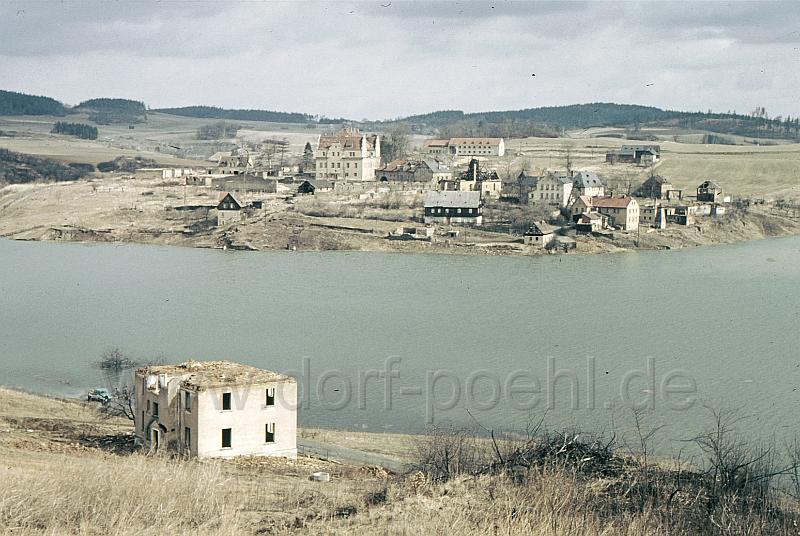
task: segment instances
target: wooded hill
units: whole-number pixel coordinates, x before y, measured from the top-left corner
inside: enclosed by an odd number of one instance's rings
[[[301,113],[281,112],[263,110],[241,109],[226,109],[208,106],[188,106],[190,107],[168,108],[157,109],[151,111],[174,115],[197,118],[220,119],[248,121],[258,121],[292,123],[301,123],[316,122],[315,118],[310,115]]]
[[[0,90],[0,115],[44,115],[63,116],[67,114],[68,110],[63,104],[56,100],[48,97],[29,95],[16,92]]]
[[[294,112],[282,112],[254,109],[226,109],[209,106],[194,106],[156,109],[152,111],[173,115],[206,119],[316,124],[331,124],[350,123],[371,130],[382,130],[399,123],[409,125],[414,131],[446,137],[455,136],[494,136],[513,137],[536,136],[560,136],[566,130],[599,127],[623,128],[633,131],[650,127],[686,129],[756,138],[782,138],[800,140],[800,117],[769,116],[762,106],[747,114],[732,112],[721,113],[672,111],[649,106],[609,103],[590,103],[573,105],[530,108],[520,110],[467,113],[457,110],[447,110],[383,121],[356,122],[340,118],[329,118]],[[101,98],[84,101],[74,108],[70,108],[51,98],[0,90],[0,115],[62,115],[79,111],[89,112],[89,119],[99,124],[144,122],[147,118],[147,108],[143,102],[124,99]]]
[[[557,135],[568,129],[586,129],[594,127],[615,127],[636,130],[646,127],[669,127],[709,131],[718,133],[763,138],[781,138],[800,139],[800,118],[769,117],[764,108],[759,108],[747,115],[734,113],[694,112],[671,111],[648,106],[607,103],[592,103],[563,106],[531,108],[522,110],[467,113],[456,110],[448,110],[406,117],[384,123],[404,123],[419,131],[435,129],[450,136],[453,131],[471,135],[502,135],[502,131],[506,131],[508,136],[538,135],[525,130],[536,130],[551,131]]]
[[[147,118],[147,108],[143,102],[125,99],[111,98],[97,98],[84,101],[76,106],[74,110],[88,112],[90,120],[98,124],[127,123],[138,123],[145,122]]]

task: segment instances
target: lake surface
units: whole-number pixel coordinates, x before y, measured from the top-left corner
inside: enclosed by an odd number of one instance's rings
[[[783,435],[796,432],[800,397],[800,237],[793,237],[693,250],[602,255],[570,255],[518,258],[335,252],[229,252],[151,246],[0,241],[0,383],[38,391],[79,396],[104,380],[90,365],[107,348],[117,346],[139,359],[230,359],[297,375],[304,395],[300,424],[380,431],[418,431],[429,421],[477,422],[490,429],[521,428],[545,414],[548,424],[609,432],[630,426],[630,405],[644,406],[649,426],[664,425],[659,450],[673,452],[709,421],[706,406],[734,408],[754,417],[746,422],[749,433]]]

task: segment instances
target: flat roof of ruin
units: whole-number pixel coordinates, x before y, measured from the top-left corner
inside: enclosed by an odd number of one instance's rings
[[[178,376],[182,377],[181,384],[185,386],[198,387],[210,387],[277,382],[286,382],[295,383],[295,379],[289,376],[251,366],[224,360],[212,361],[200,361],[190,360],[181,364],[173,365],[153,365],[137,369],[137,375],[157,375]]]

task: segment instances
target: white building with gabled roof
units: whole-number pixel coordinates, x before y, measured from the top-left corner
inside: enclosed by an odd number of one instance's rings
[[[315,172],[316,178],[351,181],[375,181],[375,171],[380,165],[380,137],[376,135],[366,135],[354,128],[346,128],[334,134],[321,136],[318,141],[315,156]]]

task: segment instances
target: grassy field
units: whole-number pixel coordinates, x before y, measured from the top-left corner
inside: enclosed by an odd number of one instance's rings
[[[560,434],[545,436],[535,443],[500,442],[500,448],[509,463],[528,455],[530,466],[522,471],[478,470],[486,460],[498,460],[488,439],[474,439],[467,435],[401,436],[311,429],[303,430],[300,435],[354,448],[403,456],[420,462],[421,470],[395,476],[378,468],[338,464],[300,456],[296,461],[267,458],[201,461],[144,453],[133,448],[130,422],[102,417],[95,407],[78,401],[56,400],[0,387],[0,534],[29,535],[182,535],[343,534],[588,535],[660,535],[797,534],[798,500],[760,485],[740,484],[730,493],[691,468],[672,461],[642,462],[639,455],[623,459],[602,444]],[[329,471],[333,479],[325,484],[307,479],[314,471]]]
[[[662,141],[640,143],[659,143],[662,149],[662,162],[656,167],[656,172],[670,179],[676,187],[685,189],[685,193],[693,195],[698,184],[709,179],[719,182],[728,194],[737,197],[750,197],[771,199],[786,198],[800,199],[800,144],[785,144],[766,146],[737,146],[692,144]],[[506,145],[507,157],[497,162],[497,167],[517,169],[565,169],[566,153],[570,150],[574,169],[588,169],[596,172],[607,182],[631,182],[636,186],[647,178],[650,170],[628,164],[609,165],[604,162],[606,151],[628,143],[638,143],[612,138],[595,138],[561,139],[530,138],[522,140],[509,140]]]

